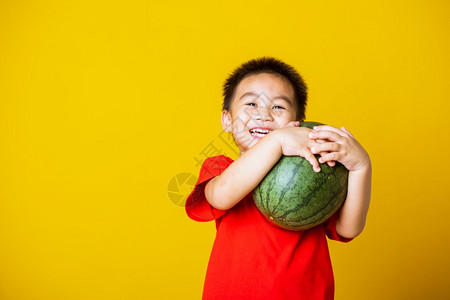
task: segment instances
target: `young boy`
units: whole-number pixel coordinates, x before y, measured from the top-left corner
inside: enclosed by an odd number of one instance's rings
[[[312,130],[298,126],[305,117],[306,97],[306,86],[298,73],[290,66],[274,58],[263,57],[246,62],[236,69],[225,82],[223,110],[221,117],[223,130],[231,132],[240,152],[240,157],[234,161],[222,155],[205,159],[201,168],[198,182],[186,202],[186,210],[189,217],[197,221],[216,221],[217,233],[207,270],[202,299],[334,299],[334,281],[326,237],[338,241],[347,242],[361,233],[364,227],[370,199],[371,181],[371,164],[368,154],[346,129],[329,126],[318,126]],[[270,223],[257,209],[253,202],[251,192],[280,158],[283,155],[298,155],[308,160],[316,172],[320,172],[320,163],[327,163],[332,167],[337,160],[349,170],[348,194],[345,203],[339,211],[325,222],[310,229],[298,232],[282,229]],[[318,162],[314,154],[321,155]]]

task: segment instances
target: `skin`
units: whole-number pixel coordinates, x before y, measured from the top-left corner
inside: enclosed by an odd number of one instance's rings
[[[221,117],[223,130],[232,133],[241,154],[221,175],[215,177],[208,182],[205,188],[205,194],[208,201],[213,207],[223,210],[229,209],[235,205],[255,188],[282,155],[292,156],[297,155],[303,157],[309,161],[316,172],[320,172],[319,163],[327,163],[331,166],[337,161],[343,164],[349,171],[348,191],[346,200],[339,213],[336,230],[339,235],[349,238],[353,238],[359,235],[364,228],[370,201],[371,181],[371,163],[368,154],[352,135],[344,127],[340,128],[325,125],[316,127],[312,130],[307,128],[298,127],[301,120],[295,120],[297,113],[297,106],[294,100],[294,91],[292,85],[283,77],[268,73],[262,73],[245,77],[237,87],[229,111],[223,111]],[[314,154],[320,154],[319,162],[315,158]]]

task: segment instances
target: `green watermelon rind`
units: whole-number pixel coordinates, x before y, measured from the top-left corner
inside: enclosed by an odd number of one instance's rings
[[[348,176],[348,170],[341,164],[337,162],[335,166],[331,167],[326,164],[320,164],[321,172],[316,173],[308,161],[302,157],[296,156],[282,156],[279,161],[268,173],[260,183],[253,191],[253,198],[256,206],[261,213],[271,222],[285,229],[299,231],[309,229],[322,223],[334,214],[342,205],[346,199]],[[303,122],[300,126],[311,128],[314,126],[323,124],[316,122]],[[285,172],[280,172],[283,168]],[[316,155],[317,159],[321,156]],[[309,181],[305,178],[311,178]]]

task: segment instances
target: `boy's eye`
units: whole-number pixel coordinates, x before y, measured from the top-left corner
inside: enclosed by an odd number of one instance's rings
[[[250,102],[245,105],[252,106],[256,106],[256,103]]]
[[[276,106],[273,107],[273,109],[278,109],[276,110],[280,109],[284,109],[284,107],[276,105]]]

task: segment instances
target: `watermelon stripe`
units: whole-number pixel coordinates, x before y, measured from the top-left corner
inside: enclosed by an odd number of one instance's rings
[[[296,184],[296,183],[294,179],[296,176],[300,168],[300,166],[301,165],[297,164],[292,172],[289,181],[288,179],[289,184],[286,188],[282,190],[280,197],[280,199],[272,209],[272,211],[274,215],[277,213],[277,209],[282,202],[287,192],[288,193]]]
[[[340,207],[340,205],[335,205],[338,204],[342,204],[340,200],[339,202],[340,195],[341,197],[341,192],[345,190],[345,188],[342,188],[336,196],[330,199],[330,201],[325,204],[320,212],[315,214],[312,214],[297,222],[293,222],[293,224],[299,224],[299,225],[306,222],[307,223],[315,223],[321,220],[323,220],[319,223],[321,223],[333,215]]]
[[[328,202],[325,202],[322,208],[324,209],[328,207],[330,207],[332,210],[336,205],[336,203],[339,203],[338,198],[342,198],[340,197],[343,191],[347,189],[346,188],[341,186],[337,193],[333,196],[335,197],[331,197]],[[308,216],[305,217],[308,218],[315,216],[314,215],[313,213]]]
[[[320,185],[324,183],[322,182],[320,182],[321,184],[318,184],[313,190],[303,197],[304,200],[300,202],[295,206],[291,209],[286,211],[285,213],[281,215],[282,218],[286,218],[287,216],[293,212],[295,212],[302,208],[307,206],[313,198],[313,196],[323,187]]]
[[[265,206],[264,205],[262,202],[263,208],[264,206],[268,212],[269,210],[269,202],[271,198],[269,194],[272,189],[274,188],[275,184],[275,180],[271,181],[270,180],[268,188],[266,190],[266,195],[265,197],[267,201],[266,202]]]

